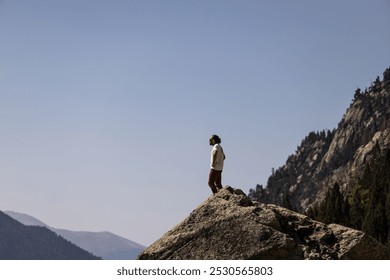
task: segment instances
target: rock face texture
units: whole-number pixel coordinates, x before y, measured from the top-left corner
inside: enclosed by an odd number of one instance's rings
[[[383,81],[378,77],[364,93],[357,88],[353,101],[336,128],[332,131],[312,132],[304,139],[294,154],[289,157],[284,165],[276,170],[269,178],[265,189],[259,185],[249,195],[260,202],[278,204],[303,213],[312,205],[323,200],[328,190],[337,182],[340,186],[343,193],[348,193],[348,187],[358,180],[364,169],[370,161],[373,153],[374,148],[377,144],[382,151],[390,150],[390,67],[383,74]]]
[[[213,260],[224,259],[228,260],[251,259],[297,259],[390,259],[390,252],[388,248],[362,232],[334,224],[327,225],[313,220],[303,215],[275,205],[254,202],[240,190],[227,187],[211,196],[200,205],[184,220],[149,247],[144,250],[137,258],[141,260],[162,259],[184,260],[193,259]]]

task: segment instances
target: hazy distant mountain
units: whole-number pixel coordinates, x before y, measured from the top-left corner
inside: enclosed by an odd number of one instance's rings
[[[81,247],[107,260],[116,260],[135,259],[138,255],[145,247],[141,245],[122,237],[109,232],[79,232],[60,229],[54,229],[54,231],[60,235],[76,244]]]
[[[50,228],[49,226],[37,219],[31,216],[24,214],[11,211],[4,211],[4,213],[10,216],[14,219],[25,225],[30,226],[40,226]]]
[[[2,212],[0,210],[0,259],[7,260],[87,260],[100,259],[90,253],[78,247],[62,237],[45,227],[37,226],[26,226]]]
[[[5,211],[7,214],[25,225],[37,225],[46,227],[80,247],[104,259],[111,260],[131,259],[135,259],[137,256],[145,247],[132,241],[109,232],[99,232],[73,231],[53,228],[39,220],[31,216],[24,214],[11,211]]]

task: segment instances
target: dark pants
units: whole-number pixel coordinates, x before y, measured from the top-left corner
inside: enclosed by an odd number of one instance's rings
[[[208,184],[211,189],[213,193],[213,194],[217,193],[219,189],[222,189],[221,179],[222,175],[222,170],[217,170],[211,169],[210,172],[209,177]]]

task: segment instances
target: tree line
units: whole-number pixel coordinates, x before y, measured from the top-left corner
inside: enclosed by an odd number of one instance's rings
[[[365,169],[362,177],[353,185],[347,188],[349,191],[344,195],[341,191],[338,182],[331,188],[322,203],[308,209],[307,214],[312,218],[327,223],[336,223],[360,230],[373,237],[381,243],[390,245],[390,150],[382,151],[378,144],[374,148],[372,159]]]

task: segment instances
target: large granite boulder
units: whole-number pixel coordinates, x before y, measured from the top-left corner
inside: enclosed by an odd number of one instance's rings
[[[194,259],[211,260],[224,259],[228,260],[251,259],[367,259],[389,259],[390,253],[388,248],[360,231],[334,224],[328,225],[312,220],[306,216],[275,205],[255,203],[240,190],[227,187],[210,197],[197,207],[189,216],[145,250],[139,255],[137,259],[166,259],[183,260]]]

